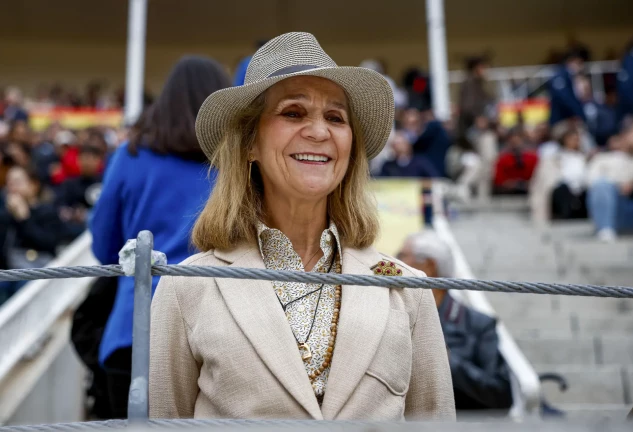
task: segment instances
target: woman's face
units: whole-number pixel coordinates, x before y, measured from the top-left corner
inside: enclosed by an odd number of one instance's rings
[[[303,76],[286,79],[271,87],[266,93],[266,105],[258,126],[257,138],[252,153],[261,172],[265,193],[274,196],[294,197],[302,200],[321,199],[333,191],[342,180],[348,168],[353,138],[347,98],[342,88],[331,81],[317,77]]]
[[[34,198],[37,194],[37,186],[29,177],[24,169],[20,167],[13,167],[8,171],[6,181],[6,186],[8,194],[14,194],[19,195],[28,200]]]
[[[574,132],[573,133],[569,133],[565,138],[564,143],[564,148],[568,149],[569,150],[576,151],[580,149],[580,137],[578,133]]]

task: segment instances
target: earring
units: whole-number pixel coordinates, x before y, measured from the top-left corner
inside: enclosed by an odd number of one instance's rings
[[[247,185],[249,189],[251,186],[251,179],[252,165],[254,161],[255,160],[253,155],[249,155],[248,160],[248,172]]]

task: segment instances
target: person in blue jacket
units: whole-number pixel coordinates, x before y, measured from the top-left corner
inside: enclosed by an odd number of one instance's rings
[[[240,86],[244,84],[247,69],[250,62],[252,58],[252,55],[248,55],[240,60],[236,68],[234,75],[233,82],[233,86]],[[268,40],[261,40],[256,43],[256,49],[261,48]]]
[[[618,74],[617,79],[618,109],[618,121],[621,122],[626,116],[633,116],[633,39],[628,45],[624,55],[622,59],[621,68]]]
[[[580,51],[572,50],[567,55],[564,62],[558,69],[548,84],[550,96],[550,117],[549,122],[551,126],[563,120],[571,118],[576,118],[585,121],[585,115],[582,104],[577,94],[574,83],[574,78],[583,70],[585,59]]]
[[[131,131],[129,142],[118,148],[110,160],[106,171],[101,195],[94,208],[90,226],[93,237],[93,253],[102,264],[118,264],[118,253],[128,239],[135,239],[141,230],[150,230],[154,236],[154,249],[166,253],[169,263],[179,263],[195,252],[189,244],[190,232],[197,216],[209,197],[215,178],[214,170],[210,172],[205,157],[198,143],[195,132],[195,121],[198,110],[208,95],[230,85],[230,78],[220,63],[206,57],[188,56],[180,60],[173,68],[158,99],[142,115]],[[127,396],[130,383],[133,307],[133,278],[120,277],[115,302],[107,322],[99,348],[99,361],[107,374],[107,384],[114,417],[123,419],[127,414]],[[153,291],[159,281],[156,276],[153,281]]]

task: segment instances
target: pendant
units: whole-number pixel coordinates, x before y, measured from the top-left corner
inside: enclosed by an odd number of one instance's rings
[[[306,343],[299,345],[299,348],[302,353],[302,360],[307,362],[307,361],[311,361],[312,355],[310,348]]]

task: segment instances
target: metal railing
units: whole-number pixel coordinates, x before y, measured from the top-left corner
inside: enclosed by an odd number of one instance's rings
[[[554,294],[633,298],[633,288],[623,287],[604,287],[592,285],[576,285],[488,281],[436,278],[371,276],[348,274],[326,274],[289,271],[275,271],[249,268],[209,267],[181,265],[152,266],[151,260],[152,244],[152,234],[146,230],[139,234],[135,251],[135,273],[132,363],[132,381],[129,400],[128,415],[131,420],[148,420],[149,409],[148,400],[150,303],[151,299],[152,275],[163,275],[197,277],[224,277],[240,279],[274,280],[298,282],[409,288],[426,288],[528,293]],[[15,280],[43,278],[51,279],[91,277],[96,276],[117,276],[123,273],[121,266],[93,266],[89,267],[54,268],[21,270],[0,270],[0,280]],[[17,361],[17,356],[10,353],[22,351],[28,346],[38,342],[26,333],[23,340],[2,341],[5,346],[15,345],[3,359],[2,365],[5,371],[9,365],[9,360]],[[22,322],[22,325],[46,327],[51,320],[43,319],[38,322],[34,320],[28,323]],[[56,290],[51,287],[45,290],[47,295],[56,296],[63,292],[63,288]],[[21,331],[14,328],[10,335],[14,337],[16,331]],[[20,325],[5,318],[4,322]],[[33,336],[38,333],[30,332]],[[529,408],[534,407],[531,402]],[[5,316],[11,315],[5,312]]]
[[[498,100],[505,102],[514,102],[524,100],[531,96],[535,89],[541,88],[544,84],[554,76],[557,65],[533,65],[529,66],[491,68],[486,72],[486,80],[495,86],[495,90]],[[590,76],[594,98],[599,102],[604,102],[605,93],[603,74],[616,73],[621,69],[618,61],[597,61],[585,63],[585,72]],[[449,71],[449,84],[455,86],[465,81],[467,74],[464,70]]]

